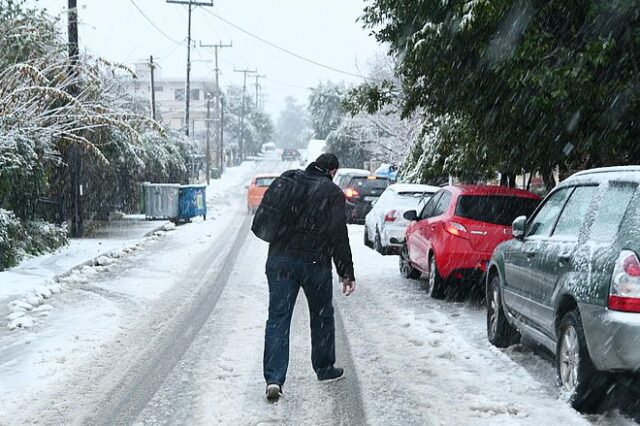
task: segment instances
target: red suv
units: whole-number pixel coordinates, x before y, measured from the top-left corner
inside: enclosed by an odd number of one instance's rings
[[[431,297],[443,299],[448,284],[455,280],[461,281],[475,279],[479,280],[485,272],[494,249],[500,243],[513,237],[511,225],[514,219],[522,215],[530,216],[540,201],[540,197],[527,191],[506,187],[490,186],[462,185],[444,187],[432,197],[419,214],[414,210],[405,212],[405,218],[411,221],[405,233],[405,243],[402,248],[399,262],[402,275],[408,278],[417,278],[424,272],[429,278],[427,282]]]

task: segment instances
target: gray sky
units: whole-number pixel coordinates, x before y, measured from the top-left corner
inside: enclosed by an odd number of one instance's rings
[[[364,8],[364,0],[216,0],[213,8],[205,8],[238,26],[282,47],[313,60],[355,74],[366,74],[368,61],[381,49],[356,20]],[[130,65],[151,55],[161,64],[163,77],[185,77],[186,48],[173,41],[186,44],[187,18],[187,6],[168,4],[163,0],[78,0],[80,25],[79,34],[81,48],[110,60]],[[267,97],[266,109],[276,118],[286,96],[290,94],[305,104],[309,87],[314,86],[321,80],[356,82],[360,79],[310,64],[273,48],[245,34],[210,14],[201,7],[193,11],[192,38],[198,43],[233,42],[233,48],[222,49],[220,54],[221,84],[242,84],[242,74],[232,72],[235,68],[256,68],[268,77],[263,82],[264,92]],[[197,62],[213,58],[212,50],[199,48],[192,51],[192,76],[205,77],[213,75],[213,63]],[[38,4],[55,14],[66,12],[67,0],[37,0]],[[149,23],[135,7],[133,1],[166,35],[162,34]]]

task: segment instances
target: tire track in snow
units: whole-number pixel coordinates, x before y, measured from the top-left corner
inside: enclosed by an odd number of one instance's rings
[[[366,418],[360,385],[352,355],[349,341],[336,300],[340,295],[339,291],[334,291],[334,304],[336,335],[336,366],[344,368],[345,378],[336,382],[324,383],[318,381],[312,369],[310,355],[310,329],[307,302],[302,290],[298,297],[291,328],[290,365],[283,401],[284,412],[283,424],[297,425],[303,424],[338,425],[367,425]],[[333,285],[335,289],[337,285],[334,279]]]
[[[192,286],[205,292],[183,304],[184,308],[164,326],[159,326],[160,333],[148,347],[138,357],[138,362],[133,364],[122,378],[99,404],[101,411],[84,420],[84,424],[131,424],[147,406],[176,366],[181,362],[185,353],[209,318],[232,272],[248,234],[251,216],[242,216],[244,218],[239,227],[233,226],[229,229],[235,237],[232,244],[219,238],[211,244],[210,256],[199,263],[199,267],[189,273],[189,278],[202,284]],[[282,162],[267,159],[256,163],[253,173],[275,172],[282,168]],[[222,198],[236,200],[243,190],[243,183],[230,188]],[[174,410],[169,406],[167,416],[190,414],[188,409]],[[218,268],[217,260],[220,254],[227,252],[229,250],[222,263],[222,269]],[[182,401],[189,390],[183,389]],[[224,241],[222,247],[216,247],[220,241]],[[206,283],[218,283],[213,285]],[[160,419],[166,423],[166,419]]]
[[[215,261],[222,251],[216,249],[216,243],[212,244],[211,255],[202,261],[195,275],[204,283],[215,283],[208,286],[195,304],[185,307],[165,329],[159,331],[156,337],[139,357],[137,362],[130,367],[119,382],[106,396],[95,413],[84,420],[84,424],[94,425],[131,424],[148,403],[186,351],[211,313],[229,277],[236,259],[248,234],[250,217],[246,217],[237,231],[232,247],[226,256],[223,268],[219,271],[215,270]]]

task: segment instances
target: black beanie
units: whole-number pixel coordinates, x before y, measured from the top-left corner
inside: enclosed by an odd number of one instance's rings
[[[315,165],[319,168],[325,171],[335,170],[339,168],[339,161],[337,157],[333,154],[328,153],[324,153],[319,156],[315,161]]]

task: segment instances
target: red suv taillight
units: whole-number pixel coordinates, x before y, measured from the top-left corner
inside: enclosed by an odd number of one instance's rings
[[[390,210],[385,214],[384,219],[385,222],[394,222],[397,218],[397,211],[395,210]]]
[[[623,250],[617,260],[614,268],[609,297],[608,304],[609,309],[628,312],[640,312],[640,261],[634,252],[627,250]]]
[[[359,193],[357,190],[350,188],[348,188],[344,190],[345,196],[348,198],[357,198],[359,197]]]
[[[456,222],[451,221],[443,222],[444,230],[448,233],[454,236],[458,237],[467,238],[468,236],[468,232],[464,225]]]

